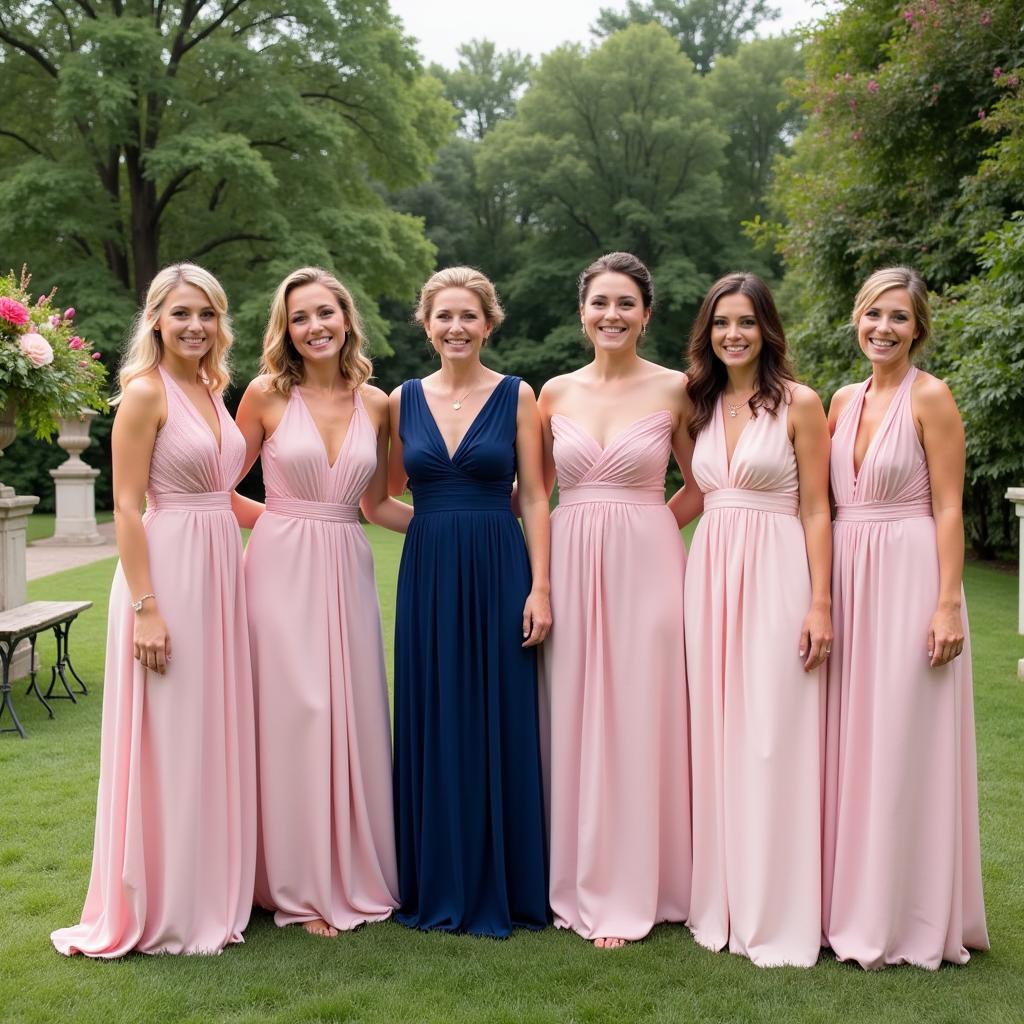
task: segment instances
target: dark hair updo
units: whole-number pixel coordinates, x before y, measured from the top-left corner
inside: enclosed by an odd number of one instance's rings
[[[625,252],[612,252],[602,256],[589,265],[581,274],[578,281],[579,306],[584,306],[590,285],[597,276],[605,272],[619,273],[628,277],[638,286],[644,310],[652,310],[654,299],[654,290],[652,276],[646,265],[633,254]]]

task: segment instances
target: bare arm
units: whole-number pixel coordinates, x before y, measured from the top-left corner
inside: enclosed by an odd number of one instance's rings
[[[964,643],[961,590],[964,559],[964,533],[962,503],[965,462],[965,442],[963,425],[953,397],[945,383],[935,378],[925,377],[919,385],[915,382],[912,397],[914,411],[922,430],[923,445],[927,462],[935,522],[939,573],[939,592],[938,603],[929,628],[928,654],[932,668],[950,662],[962,652]]]
[[[831,619],[831,593],[830,589],[832,550],[831,517],[829,499],[829,469],[830,441],[827,421],[820,400],[812,390],[801,385],[795,388],[789,412],[789,426],[794,445],[799,478],[800,515],[803,527],[812,590],[811,607],[801,627],[799,650],[806,671],[811,671],[823,663],[830,651],[833,635]]]
[[[540,644],[546,637],[551,627],[549,566],[550,532],[548,497],[544,484],[543,461],[543,445],[540,417],[532,390],[527,384],[521,382],[519,392],[516,449],[520,506],[532,572],[532,588],[524,607],[523,620],[524,647]]]
[[[404,454],[402,442],[399,434],[400,426],[401,394],[402,385],[392,391],[389,397],[390,445],[388,461],[387,487],[389,495],[397,497],[405,492],[408,478],[404,466]]]
[[[689,433],[689,427],[693,414],[693,408],[684,386],[678,404],[677,413],[678,419],[672,438],[672,449],[683,479],[683,486],[668,500],[668,506],[681,529],[702,513],[704,496],[693,477],[692,468],[692,459],[694,442]]]
[[[377,441],[377,461],[374,473],[360,500],[360,507],[368,521],[399,533],[406,533],[414,511],[410,505],[389,496],[388,491],[390,424],[389,401],[386,395],[377,388],[363,387],[363,399],[375,428]]]
[[[139,377],[129,383],[115,417],[112,432],[112,462],[115,529],[122,568],[133,602],[145,598],[141,611],[134,617],[133,654],[146,668],[163,674],[171,651],[171,639],[159,610],[150,571],[147,539],[141,515],[157,433],[166,418],[166,399],[161,382],[151,377]]]
[[[257,378],[249,384],[241,400],[234,420],[245,440],[246,451],[243,469],[240,479],[250,471],[261,451],[266,435],[264,422],[268,396],[262,378]],[[232,510],[241,528],[252,528],[265,509],[265,505],[233,491],[231,496]]]

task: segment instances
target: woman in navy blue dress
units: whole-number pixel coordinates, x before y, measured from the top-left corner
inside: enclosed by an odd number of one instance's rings
[[[547,869],[539,738],[535,648],[550,630],[548,503],[542,480],[542,439],[534,394],[525,382],[490,371],[480,361],[480,349],[504,316],[490,280],[471,268],[451,268],[435,274],[422,289],[416,315],[441,361],[441,369],[422,380],[407,381],[391,395],[392,442],[389,481],[392,495],[401,493],[408,482],[415,504],[399,570],[395,652],[395,810],[401,907],[396,919],[412,927],[506,937],[513,927],[543,928],[547,921]],[[511,488],[516,477],[526,542],[511,509]]]

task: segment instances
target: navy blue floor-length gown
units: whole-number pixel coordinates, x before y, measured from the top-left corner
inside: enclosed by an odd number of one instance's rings
[[[522,611],[532,581],[524,538],[509,504],[514,474],[519,377],[505,377],[491,394],[451,458],[417,379],[402,384],[399,430],[415,511],[405,542],[398,580],[395,653],[395,801],[401,907],[396,919],[408,926],[504,937],[516,926],[540,928],[547,923],[547,875],[539,737],[535,648],[522,649]]]

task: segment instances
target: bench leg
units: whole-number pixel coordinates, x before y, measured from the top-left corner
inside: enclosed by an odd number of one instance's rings
[[[37,676],[35,654],[36,635],[33,634],[30,638],[30,684],[26,691],[26,696],[33,692],[46,709],[50,719],[54,719],[54,713],[51,706],[40,690],[37,684]]]
[[[88,695],[88,689],[71,662],[68,649],[70,627],[75,618],[71,618],[68,622],[55,624],[53,629],[56,639],[57,651],[55,663],[51,670],[51,681],[45,697],[52,699],[70,699],[73,703],[77,703],[76,696],[69,683],[64,669],[70,670],[72,677],[78,682],[78,690],[80,694]],[[53,690],[58,676],[65,691],[63,694],[54,694]]]
[[[25,732],[16,714],[10,695],[11,690],[9,677],[11,662],[16,644],[7,644],[0,640],[0,662],[2,662],[2,682],[0,682],[0,719],[5,709],[9,709],[14,727],[0,728],[0,733],[17,731],[21,738],[25,738]]]

